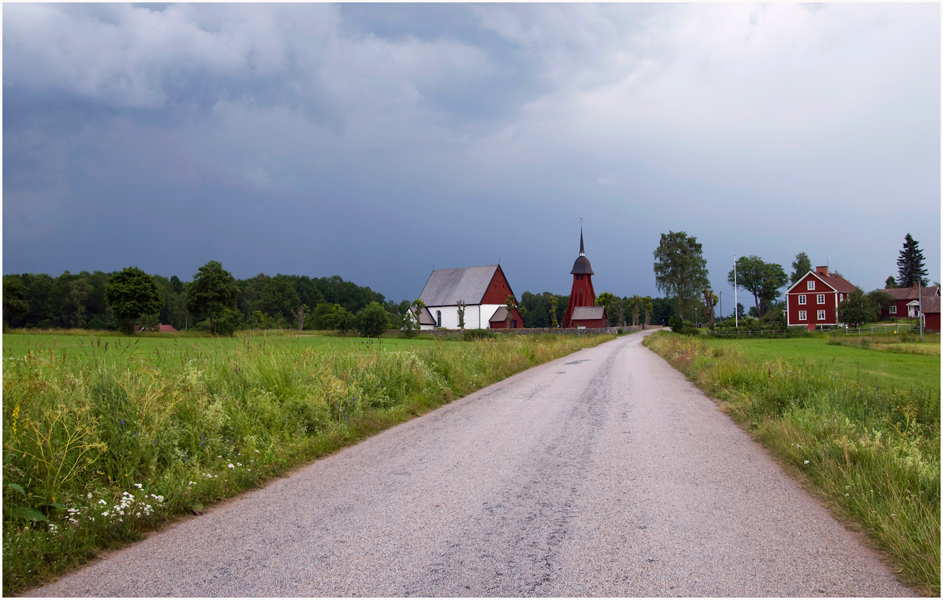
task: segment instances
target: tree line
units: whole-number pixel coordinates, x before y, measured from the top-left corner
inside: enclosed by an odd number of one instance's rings
[[[10,274],[3,277],[4,324],[9,327],[114,330],[121,328],[122,315],[135,313],[135,325],[152,328],[160,324],[170,325],[179,330],[194,328],[214,329],[219,323],[212,320],[224,317],[224,327],[235,321],[237,326],[271,328],[297,327],[300,321],[305,329],[354,328],[353,316],[375,302],[392,316],[404,313],[409,302],[393,303],[379,293],[336,276],[316,278],[294,275],[267,275],[261,273],[248,279],[236,280],[216,261],[211,261],[199,269],[192,281],[185,282],[176,276],[149,275],[131,267],[118,272],[85,271],[75,274],[66,271],[56,278],[46,274]],[[149,302],[133,298],[133,291],[147,285],[146,281],[152,282],[154,295]],[[107,295],[109,284],[126,288],[109,302]],[[116,315],[114,307],[119,300],[121,304]],[[222,308],[232,311],[223,316]]]

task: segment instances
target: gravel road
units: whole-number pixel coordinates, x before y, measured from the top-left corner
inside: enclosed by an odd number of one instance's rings
[[[913,596],[874,555],[781,471],[765,452],[666,362],[641,346],[642,335],[636,333],[522,373],[309,466],[105,558],[32,594],[55,596],[556,596]]]

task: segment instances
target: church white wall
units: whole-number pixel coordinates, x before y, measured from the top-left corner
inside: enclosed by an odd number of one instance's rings
[[[468,305],[465,309],[465,329],[489,329],[489,320],[498,308],[504,305]],[[449,329],[459,329],[459,323],[458,308],[454,305],[449,305],[445,306],[426,306],[435,319],[437,315],[437,311],[441,311],[441,327]]]

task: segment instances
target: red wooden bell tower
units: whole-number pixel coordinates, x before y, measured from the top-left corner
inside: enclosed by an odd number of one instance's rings
[[[573,283],[569,300],[562,325],[563,329],[572,327],[572,319],[574,308],[579,307],[590,307],[595,306],[596,297],[594,291],[591,278],[593,272],[589,261],[585,255],[583,236],[581,226],[580,241],[580,251],[572,269]]]

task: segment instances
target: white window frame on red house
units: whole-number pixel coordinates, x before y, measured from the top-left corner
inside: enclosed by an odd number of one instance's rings
[[[825,294],[817,294],[817,304],[825,304]]]
[[[806,301],[807,297],[806,295],[798,295],[798,304],[801,305],[806,305]]]
[[[824,321],[826,318],[826,311],[824,310],[818,310],[817,313],[817,321]]]
[[[889,312],[889,314],[897,314],[897,308],[896,303],[895,305],[891,305],[888,310]]]
[[[807,290],[815,290],[815,284],[814,280],[811,280],[807,281]]]
[[[803,310],[800,310],[798,314],[799,314],[799,320],[802,321],[807,321],[807,311]]]

